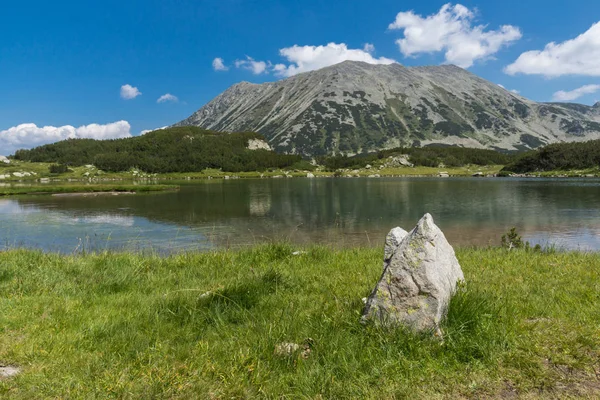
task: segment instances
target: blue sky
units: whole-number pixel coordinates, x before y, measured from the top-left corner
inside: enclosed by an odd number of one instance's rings
[[[592,105],[600,96],[600,25],[592,32],[591,27],[600,20],[600,1],[587,0],[574,2],[541,0],[463,1],[443,8],[445,1],[346,0],[342,1],[237,0],[201,1],[182,0],[60,1],[3,1],[0,18],[0,154],[8,154],[18,147],[27,147],[67,136],[113,137],[131,135],[174,123],[188,116],[234,83],[245,80],[257,83],[279,79],[298,70],[303,71],[348,57],[369,57],[376,62],[387,58],[409,66],[451,62],[460,64],[476,74],[536,101],[566,99]],[[221,58],[227,70],[216,71],[213,65],[215,58]],[[543,51],[550,42],[556,42],[556,47],[538,54],[522,54],[534,50]],[[471,56],[463,45],[466,37],[475,45]],[[166,94],[172,95],[166,101],[156,102]],[[401,22],[392,26],[400,12]],[[131,88],[121,93],[125,84]]]

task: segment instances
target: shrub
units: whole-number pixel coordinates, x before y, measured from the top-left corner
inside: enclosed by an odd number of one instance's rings
[[[68,166],[64,164],[53,164],[55,165],[50,165],[49,170],[50,173],[55,174],[60,174],[64,173],[71,172],[71,170],[69,170]]]
[[[510,249],[515,248],[523,248],[525,245],[521,237],[517,232],[515,227],[513,227],[505,234],[501,238],[501,243],[502,247]],[[529,244],[527,241],[527,247]]]

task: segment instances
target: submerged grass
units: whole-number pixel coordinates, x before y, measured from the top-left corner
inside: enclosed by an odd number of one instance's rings
[[[192,253],[166,257],[103,253],[98,255],[64,256],[26,250],[13,250],[0,254],[0,363],[22,367],[22,375],[0,382],[0,397],[17,399],[46,398],[424,398],[447,397],[599,397],[600,385],[595,371],[600,367],[600,255],[580,253],[538,253],[497,249],[463,249],[456,251],[468,282],[453,299],[444,329],[444,342],[403,331],[361,325],[362,298],[367,296],[381,274],[381,251],[372,249],[333,250],[322,247],[308,247],[305,253],[294,256],[290,245],[265,245],[237,252]],[[283,342],[308,343],[312,352],[305,358],[295,353],[288,357],[274,355],[276,345]]]

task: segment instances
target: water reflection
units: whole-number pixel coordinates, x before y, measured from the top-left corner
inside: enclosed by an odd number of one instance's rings
[[[564,248],[600,249],[600,215],[597,205],[600,192],[600,180],[432,179],[385,178],[381,179],[323,179],[243,180],[217,181],[184,185],[179,192],[143,195],[87,198],[42,196],[3,200],[0,204],[0,224],[3,228],[2,239],[27,245],[62,251],[66,238],[97,237],[109,248],[129,248],[134,241],[134,248],[147,247],[163,249],[201,249],[246,245],[268,240],[287,240],[297,243],[323,243],[343,246],[373,244],[379,245],[389,229],[398,225],[409,229],[426,212],[431,213],[453,245],[480,245],[497,244],[501,235],[515,225],[531,243],[552,243]]]

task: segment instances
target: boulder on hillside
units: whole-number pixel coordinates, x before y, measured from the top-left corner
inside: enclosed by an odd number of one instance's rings
[[[383,274],[372,293],[367,300],[362,319],[366,321],[370,320],[378,324],[389,326],[405,326],[416,332],[433,332],[437,330],[446,313],[452,296],[456,290],[458,283],[464,280],[464,276],[453,249],[446,239],[443,233],[435,224],[430,214],[425,214],[412,231],[404,235],[400,228],[393,229],[386,239]]]
[[[4,156],[0,156],[0,162],[7,164],[10,164],[11,161],[6,157]]]

